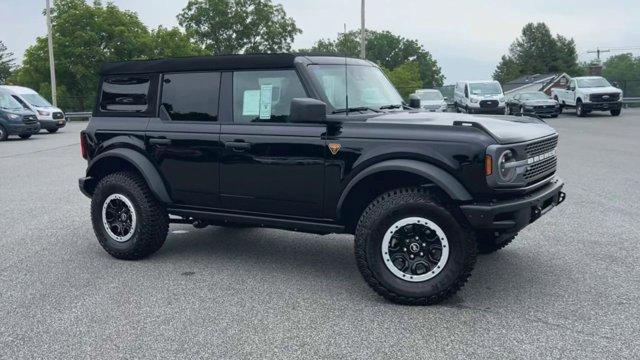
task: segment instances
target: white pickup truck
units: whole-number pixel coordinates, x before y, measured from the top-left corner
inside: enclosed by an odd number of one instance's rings
[[[621,114],[623,91],[613,86],[603,77],[593,76],[587,76],[585,77],[572,77],[566,89],[557,88],[552,90],[552,97],[559,102],[561,109],[566,108],[575,108],[577,116],[583,117],[592,111],[610,111],[612,116],[617,116]]]

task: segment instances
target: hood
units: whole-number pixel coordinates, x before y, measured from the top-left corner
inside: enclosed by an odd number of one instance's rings
[[[622,93],[622,90],[612,86],[607,86],[609,87],[603,87],[585,88],[581,88],[580,91],[586,94],[591,94],[612,93]]]
[[[544,122],[535,118],[523,116],[487,115],[473,115],[453,113],[436,113],[417,111],[410,112],[399,112],[389,113],[368,119],[366,122],[371,123],[406,124],[411,124],[425,126],[471,126],[487,133],[495,139],[499,144],[506,144],[517,143],[536,139],[555,134],[555,130]]]
[[[0,109],[0,112],[9,114],[22,115],[20,116],[31,115],[35,115],[35,112],[21,108],[20,109],[16,108],[17,109]]]
[[[558,103],[554,100],[550,99],[546,100],[527,100],[523,101],[523,104],[530,106],[538,106],[551,105],[555,105]]]

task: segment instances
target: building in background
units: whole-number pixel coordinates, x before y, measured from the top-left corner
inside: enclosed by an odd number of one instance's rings
[[[519,93],[526,92],[541,91],[549,95],[552,88],[562,88],[566,87],[571,77],[565,73],[549,73],[547,74],[541,74],[525,75],[502,85],[504,93],[507,98],[510,98]]]

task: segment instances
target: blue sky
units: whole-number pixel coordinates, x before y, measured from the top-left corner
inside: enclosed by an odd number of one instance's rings
[[[581,61],[594,58],[585,51],[598,47],[640,47],[640,1],[620,0],[579,0],[495,1],[367,0],[367,27],[378,30],[388,30],[406,37],[418,39],[432,54],[442,68],[447,83],[465,79],[489,78],[498,62],[525,23],[542,21],[546,22],[554,33],[558,33],[576,40]],[[293,17],[304,33],[297,37],[294,44],[295,48],[310,47],[318,38],[335,37],[346,22],[349,29],[358,27],[360,22],[360,0],[274,0],[283,5],[289,16]],[[19,59],[27,47],[46,32],[45,18],[41,14],[45,0],[0,0],[0,38]],[[188,0],[113,0],[119,7],[137,12],[142,20],[150,27],[178,25],[175,16],[186,4]],[[635,55],[640,55],[640,50],[634,50]]]

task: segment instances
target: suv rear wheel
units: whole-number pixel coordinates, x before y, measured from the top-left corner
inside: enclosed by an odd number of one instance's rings
[[[98,184],[92,197],[91,206],[91,214],[94,231],[102,247],[111,255],[120,259],[132,260],[143,258],[157,251],[165,242],[168,230],[168,217],[165,210],[155,198],[143,180],[135,174],[126,172],[118,172],[106,176]]]
[[[464,285],[474,266],[477,252],[476,244],[471,233],[461,224],[438,196],[422,188],[404,188],[387,192],[376,199],[367,207],[360,219],[356,229],[355,244],[355,255],[360,272],[369,285],[379,294],[391,301],[404,304],[425,305],[437,303],[453,295]]]

